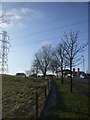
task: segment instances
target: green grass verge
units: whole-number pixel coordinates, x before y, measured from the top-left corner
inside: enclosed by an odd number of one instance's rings
[[[46,119],[45,117],[45,120],[58,120],[62,118],[64,118],[69,119],[69,118],[73,119],[78,118],[80,120],[80,118],[89,119],[88,114],[89,116],[89,109],[88,111],[89,103],[88,96],[79,92],[79,91],[74,88],[73,91],[73,93],[70,93],[70,85],[65,82],[64,82],[63,86],[59,80],[55,80],[57,81],[54,81],[57,89],[56,94],[57,98],[56,96],[56,106],[50,109],[50,111]]]

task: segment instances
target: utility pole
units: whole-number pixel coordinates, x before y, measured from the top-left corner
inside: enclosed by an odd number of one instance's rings
[[[8,57],[9,47],[11,46],[9,41],[9,37],[6,31],[2,31],[4,32],[0,33],[1,37],[0,35],[0,50],[1,48],[0,53],[0,70],[1,74],[2,74],[8,73]]]
[[[83,59],[83,69],[85,73],[85,65],[84,60],[85,62],[84,55],[82,55]]]

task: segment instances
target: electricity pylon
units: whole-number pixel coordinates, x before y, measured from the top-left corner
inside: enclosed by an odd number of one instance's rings
[[[8,72],[8,57],[9,47],[11,46],[9,41],[9,37],[6,31],[2,31],[4,32],[0,33],[0,70],[1,74],[9,73]]]

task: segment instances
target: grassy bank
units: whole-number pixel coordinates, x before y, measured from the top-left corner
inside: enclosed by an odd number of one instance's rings
[[[46,84],[46,81],[42,78],[33,78],[23,77],[19,77],[7,75],[3,75],[2,78],[2,106],[3,118],[28,118],[35,119],[35,91],[38,91],[40,93],[39,98],[39,109],[41,109],[41,108],[44,104],[45,99],[44,94],[44,88],[39,88],[39,86],[42,86]]]
[[[67,118],[65,119],[73,118],[71,119],[79,118],[77,119],[83,118],[87,120],[88,118],[89,113],[87,112],[89,112],[88,107],[89,107],[89,103],[88,96],[82,93],[75,88],[73,88],[73,93],[70,93],[70,85],[66,82],[64,82],[63,86],[59,80],[55,80],[55,84],[57,89],[56,92],[56,106],[50,109],[49,116],[48,114],[47,118],[44,119],[47,120],[58,120],[62,118]]]

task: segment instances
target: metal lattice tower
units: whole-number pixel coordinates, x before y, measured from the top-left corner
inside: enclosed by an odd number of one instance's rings
[[[8,72],[8,54],[10,45],[9,38],[9,37],[6,31],[2,31],[4,32],[0,33],[0,70],[1,74],[9,73]]]

